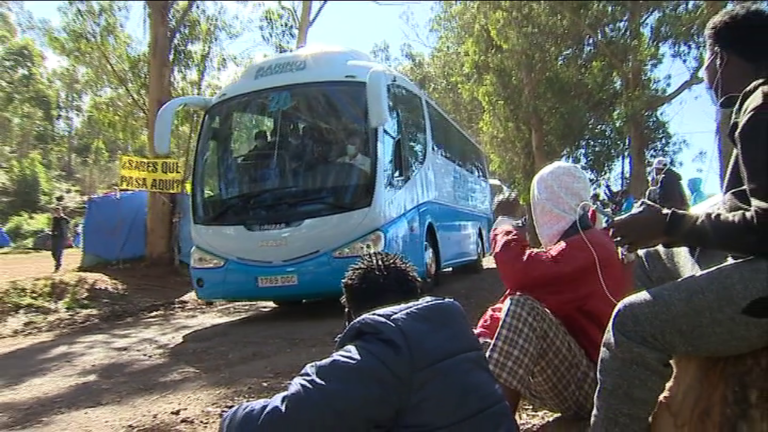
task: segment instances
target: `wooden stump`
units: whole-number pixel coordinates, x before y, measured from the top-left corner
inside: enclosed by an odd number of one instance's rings
[[[657,432],[768,432],[768,347],[745,355],[723,358],[683,357],[673,359],[674,373],[659,401],[652,419],[651,431]]]

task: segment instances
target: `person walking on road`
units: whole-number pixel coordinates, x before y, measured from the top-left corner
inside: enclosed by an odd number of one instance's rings
[[[51,227],[51,250],[54,261],[54,272],[57,272],[61,269],[62,263],[63,252],[67,244],[68,235],[69,219],[64,214],[62,208],[57,206],[53,210],[52,224]]]

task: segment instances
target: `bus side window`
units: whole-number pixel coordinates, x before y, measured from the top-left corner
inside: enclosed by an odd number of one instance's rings
[[[382,156],[381,164],[385,177],[387,186],[396,188],[400,186],[394,183],[394,178],[402,175],[402,171],[397,172],[401,165],[398,159],[399,152],[396,149],[401,134],[399,116],[395,106],[394,97],[391,84],[389,87],[389,101],[390,119],[382,128],[381,154]]]
[[[396,84],[392,84],[389,88],[390,98],[397,113],[398,123],[401,133],[395,162],[400,164],[402,176],[406,181],[418,171],[424,163],[427,151],[426,126],[422,98],[409,90]]]
[[[405,182],[408,177],[407,166],[404,162],[405,159],[404,156],[403,146],[401,137],[397,137],[394,142],[394,153],[393,157],[394,165],[394,172],[393,177],[399,182]]]

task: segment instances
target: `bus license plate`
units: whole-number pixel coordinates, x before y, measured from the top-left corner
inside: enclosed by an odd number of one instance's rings
[[[258,277],[258,287],[268,287],[289,286],[298,284],[298,279],[296,275],[281,275],[277,276],[270,276]]]

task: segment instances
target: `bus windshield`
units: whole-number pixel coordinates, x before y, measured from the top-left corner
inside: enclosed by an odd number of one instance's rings
[[[282,224],[355,210],[369,206],[372,198],[375,167],[374,135],[367,126],[365,84],[358,82],[324,82],[289,86],[253,92],[228,99],[210,107],[204,118],[195,159],[193,203],[195,224],[214,225]]]

